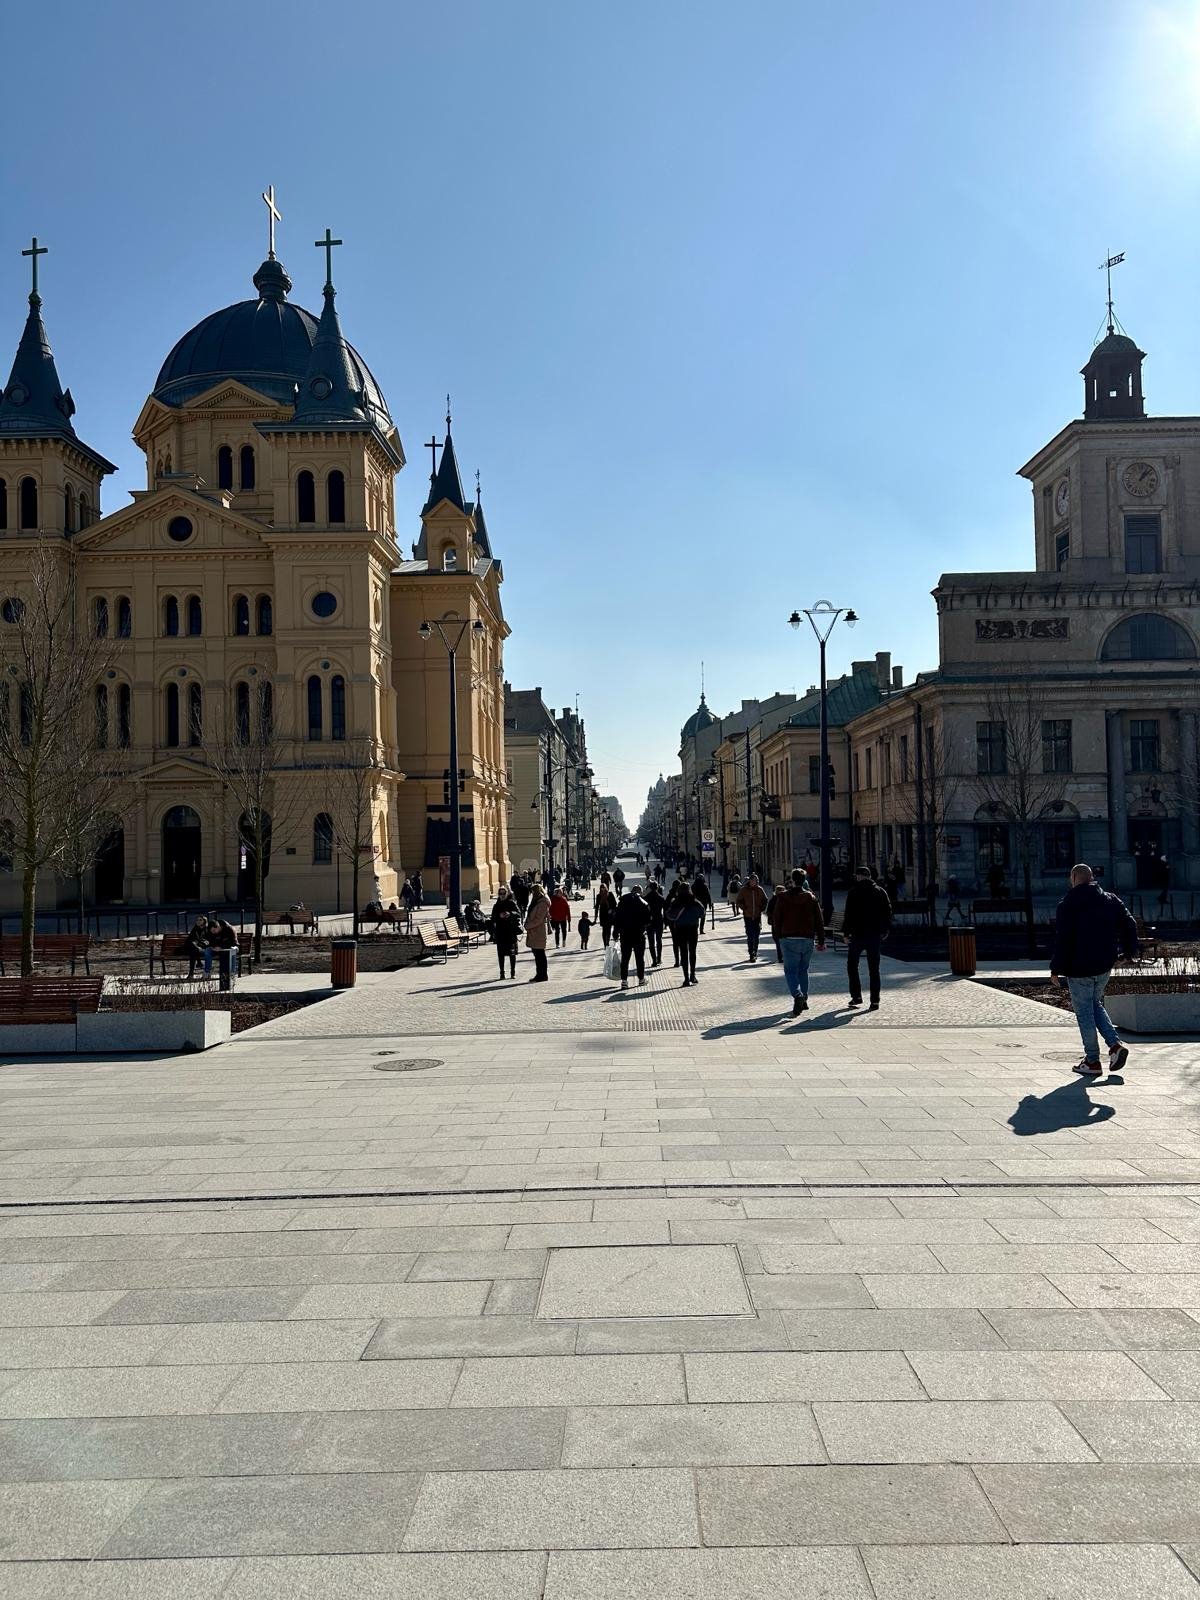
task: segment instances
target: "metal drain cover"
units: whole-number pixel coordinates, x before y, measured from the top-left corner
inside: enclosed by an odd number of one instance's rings
[[[1080,1058],[1081,1052],[1078,1048],[1070,1051],[1052,1051],[1043,1053],[1043,1059],[1053,1062],[1061,1062],[1076,1063]]]
[[[389,1059],[373,1063],[374,1069],[382,1071],[410,1072],[427,1070],[439,1067],[444,1064],[441,1060],[429,1058],[425,1059]],[[389,1055],[389,1052],[377,1052],[381,1055]]]

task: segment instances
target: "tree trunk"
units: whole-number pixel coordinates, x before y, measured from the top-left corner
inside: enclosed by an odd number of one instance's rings
[[[352,864],[352,935],[356,940],[360,935],[360,897],[359,868],[360,854],[356,845],[355,856]]]
[[[36,895],[36,887],[38,871],[36,866],[28,864],[23,868],[22,895],[21,955],[21,977],[32,977],[34,969],[33,948]]]
[[[85,933],[84,886],[84,871],[81,866],[77,873],[78,906],[77,917],[77,928],[80,935]]]
[[[1030,958],[1036,957],[1036,937],[1032,885],[1031,863],[1028,852],[1024,851],[1022,859],[1023,894],[1027,934],[1027,952]]]
[[[254,960],[256,964],[261,962],[262,950],[264,869],[263,858],[263,830],[260,822],[256,821],[255,834],[255,911],[254,934]]]

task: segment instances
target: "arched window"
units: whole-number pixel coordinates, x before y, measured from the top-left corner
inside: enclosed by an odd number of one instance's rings
[[[273,614],[272,601],[270,595],[259,595],[256,603],[257,617],[257,633],[261,636],[271,635],[273,631]]]
[[[346,690],[344,676],[335,673],[330,682],[330,739],[341,741],[346,738]]]
[[[236,741],[243,744],[250,743],[250,694],[249,685],[244,681],[240,681],[235,685],[234,700],[234,728]]]
[[[172,681],[166,686],[164,699],[165,707],[165,745],[172,748],[178,747],[180,742],[180,710],[178,685]]]
[[[117,693],[117,744],[124,748],[131,744],[131,690],[129,684],[120,684]]]
[[[243,491],[254,490],[256,485],[256,465],[254,448],[250,445],[244,445],[240,453],[240,486]]]
[[[322,736],[322,686],[320,678],[314,674],[307,679],[307,736],[309,740],[320,740]]]
[[[201,746],[203,735],[203,712],[202,689],[200,683],[192,682],[188,689],[188,745],[194,748]]]
[[[202,606],[200,596],[191,594],[186,601],[187,631],[189,636],[200,636],[202,632]]]
[[[8,497],[6,480],[0,478],[0,530],[8,530]]]
[[[330,524],[340,524],[345,522],[345,483],[344,474],[339,470],[334,470],[329,473],[327,481],[327,519]]]
[[[164,474],[169,476],[173,473],[172,457],[169,451],[165,457],[164,468]]]
[[[456,572],[458,568],[458,554],[455,546],[449,545],[443,549],[443,571],[449,573]]]
[[[95,706],[96,742],[98,748],[106,748],[108,743],[108,689],[103,683],[95,688],[94,702]]]
[[[332,818],[329,813],[323,812],[314,816],[313,829],[313,864],[327,864],[332,861],[334,832]]]
[[[217,471],[218,487],[224,489],[233,489],[233,453],[231,447],[223,444],[218,450],[217,457]]]
[[[95,599],[93,607],[94,615],[94,634],[96,638],[107,638],[109,631],[109,605],[106,597],[100,596]]]
[[[250,614],[249,601],[247,596],[240,594],[234,597],[233,606],[233,630],[235,635],[247,637],[250,633]]]
[[[1185,629],[1171,618],[1157,613],[1144,613],[1124,619],[1111,630],[1104,642],[1101,653],[1102,661],[1136,661],[1194,659],[1197,653],[1195,644]]]
[[[171,637],[178,637],[180,630],[180,616],[178,599],[173,595],[168,595],[163,601],[163,626],[164,636]]]
[[[306,470],[299,473],[297,480],[297,519],[299,523],[315,523],[315,486],[313,474]]]
[[[129,638],[132,634],[132,617],[131,602],[129,596],[119,596],[117,600],[117,638]]]
[[[91,524],[92,518],[91,502],[87,493],[81,491],[78,502],[78,525],[81,532]]]
[[[21,530],[36,530],[39,522],[38,505],[38,485],[32,477],[26,477],[21,480],[19,488],[19,525]]]
[[[273,685],[268,681],[260,685],[259,705],[261,737],[264,743],[269,742],[273,734]]]
[[[64,493],[64,525],[67,532],[75,531],[76,500],[73,488],[67,484]]]

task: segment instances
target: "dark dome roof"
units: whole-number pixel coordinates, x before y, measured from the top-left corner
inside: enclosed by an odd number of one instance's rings
[[[295,404],[297,385],[307,371],[319,320],[313,313],[286,300],[292,284],[280,262],[268,259],[253,277],[259,298],[230,305],[206,317],[179,340],[162,365],[153,390],[154,398],[175,407],[204,392],[221,379],[234,379],[282,404]],[[347,347],[355,377],[377,419],[386,428],[391,422],[386,400],[366,363],[352,346]]]
[[[703,693],[697,711],[687,720],[681,731],[681,741],[686,741],[713,724],[717,720],[707,706]]]
[[[1134,341],[1126,335],[1113,332],[1108,334],[1095,346],[1089,359],[1118,355],[1131,355],[1139,357],[1143,355]]]

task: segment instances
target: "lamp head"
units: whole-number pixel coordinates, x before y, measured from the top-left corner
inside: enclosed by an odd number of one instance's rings
[[[859,620],[855,611],[852,608],[847,610],[844,619],[847,626],[853,628]]]
[[[483,621],[477,618],[472,625],[471,633],[476,637],[483,637],[486,631]]]
[[[422,621],[418,630],[419,635],[422,640],[427,641],[432,637],[432,628],[428,621]]]
[[[789,625],[794,629],[798,629],[801,624],[801,617],[799,611],[794,610],[788,620]]]

